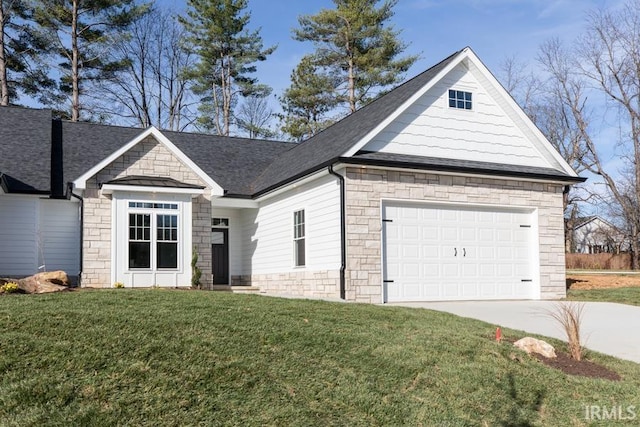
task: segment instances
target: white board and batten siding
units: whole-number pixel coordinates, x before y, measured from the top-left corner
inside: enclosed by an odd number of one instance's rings
[[[38,246],[38,211],[39,199],[35,197],[23,196],[5,196],[0,197],[0,275],[13,276],[31,275],[37,272]]]
[[[39,255],[39,265],[44,265],[48,271],[57,270],[63,270],[70,276],[77,276],[80,269],[80,204],[74,201],[58,200],[40,200],[40,236],[42,243],[42,249]]]
[[[383,206],[383,286],[384,302],[522,299],[540,299],[537,227],[536,212],[531,209],[521,208],[412,203],[385,202]]]
[[[80,230],[79,203],[73,201],[44,199],[36,196],[19,196],[3,195],[0,199],[0,275],[13,276],[25,276],[35,274],[42,265],[45,270],[63,270],[71,276],[78,275],[80,262]]]
[[[298,271],[304,269],[311,271],[335,270],[340,268],[340,189],[337,179],[332,176],[323,176],[311,182],[296,186],[285,192],[261,203],[259,209],[243,210],[243,239],[244,245],[242,249],[244,274],[267,274]],[[293,213],[301,209],[305,210],[306,267],[296,269],[294,265],[293,222]]]
[[[432,157],[538,167],[559,167],[551,157],[542,154],[545,150],[535,145],[539,142],[525,134],[525,127],[514,123],[514,116],[479,72],[468,69],[465,63],[461,63],[430,89],[396,119],[371,140],[363,150]],[[473,99],[472,111],[449,107],[448,89],[471,92]]]

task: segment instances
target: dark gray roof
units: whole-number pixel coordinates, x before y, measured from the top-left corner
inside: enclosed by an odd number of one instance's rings
[[[2,110],[0,116],[0,172],[3,189],[7,192],[28,193],[48,193],[50,189],[51,165],[51,111],[20,108],[21,107],[0,107]]]
[[[153,187],[195,189],[204,189],[205,187],[181,182],[171,178],[163,177],[133,176],[133,175],[110,180],[104,184],[136,186]]]
[[[252,184],[264,170],[267,166],[284,153],[292,149],[296,144],[283,142],[207,135],[181,132],[162,132],[170,140],[230,195],[252,196]]]
[[[161,131],[169,140],[229,194],[250,196],[250,184],[276,156],[291,148],[294,144],[282,142],[223,137],[219,136],[181,132]],[[137,128],[129,128],[86,123],[62,122],[64,146],[64,182],[73,181],[139,135],[144,130]]]
[[[537,177],[541,179],[562,179],[568,182],[577,182],[582,180],[554,169],[528,167],[381,153],[359,153],[349,158],[340,157],[399,108],[461,54],[461,50],[389,92],[313,137],[300,144],[179,132],[162,131],[167,138],[202,170],[224,189],[227,196],[254,197],[337,162],[366,164],[497,175]],[[67,183],[76,179],[139,135],[142,129],[85,123],[51,120],[51,111],[0,107],[0,182],[7,192],[50,192],[54,196],[63,196]]]
[[[364,165],[379,165],[421,169],[444,172],[458,172],[517,177],[525,177],[544,179],[555,179],[572,182],[584,182],[586,178],[572,177],[552,168],[547,168],[484,162],[455,159],[429,157],[377,152],[358,152],[354,157],[340,159],[343,162]]]
[[[462,50],[453,54],[424,72],[409,80],[340,121],[297,146],[275,160],[266,170],[255,183],[253,189],[255,193],[264,192],[285,182],[334,162],[354,145],[394,112],[412,96],[428,83],[460,54]]]

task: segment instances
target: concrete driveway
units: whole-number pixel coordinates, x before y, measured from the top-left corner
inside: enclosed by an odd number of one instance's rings
[[[447,312],[460,316],[481,320],[499,326],[556,338],[566,341],[566,336],[560,326],[547,313],[559,302],[551,301],[474,301],[467,302],[394,303],[390,305],[423,308]],[[586,302],[583,312],[582,333],[583,344],[589,349],[620,358],[640,363],[640,307],[620,304],[600,302]]]

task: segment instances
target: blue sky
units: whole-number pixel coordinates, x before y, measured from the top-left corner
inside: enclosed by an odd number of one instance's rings
[[[553,36],[569,41],[580,31],[586,12],[594,7],[617,7],[622,0],[400,0],[396,6],[392,23],[396,29],[401,31],[401,37],[409,46],[406,53],[419,54],[420,58],[405,77],[412,77],[460,49],[469,45],[495,74],[499,74],[501,64],[506,57],[516,56],[519,60],[534,64],[538,45]],[[277,44],[279,49],[265,62],[259,65],[259,77],[262,82],[270,85],[278,96],[289,84],[290,73],[304,54],[313,50],[313,45],[292,40],[292,29],[297,26],[297,16],[304,14],[313,14],[323,8],[333,8],[332,0],[248,0],[252,16],[251,27],[260,28],[266,46]],[[185,7],[185,0],[160,0],[160,3],[179,11]]]

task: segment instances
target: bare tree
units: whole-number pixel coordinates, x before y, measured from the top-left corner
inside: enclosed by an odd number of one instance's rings
[[[115,43],[110,60],[126,65],[111,79],[100,82],[100,89],[96,94],[101,111],[106,115],[118,117],[134,125],[142,127],[155,126],[161,129],[182,130],[191,123],[189,110],[187,81],[184,77],[184,70],[192,65],[194,56],[183,48],[182,41],[184,36],[182,28],[169,13],[160,9],[153,9],[131,26],[129,36]]]
[[[506,58],[502,65],[502,81],[505,87],[512,95],[531,119],[572,168],[579,174],[585,170],[583,160],[587,153],[587,148],[582,139],[581,133],[573,117],[570,106],[563,102],[559,102],[558,93],[563,91],[561,82],[566,82],[571,68],[558,42],[554,40],[547,43],[542,49],[540,60],[552,76],[547,81],[543,81],[535,74],[527,70],[527,64],[519,61],[514,57]],[[563,194],[565,225],[565,250],[569,253],[574,245],[573,240],[573,231],[578,221],[580,209],[580,203],[586,201],[585,193],[580,188],[574,189],[567,186]],[[551,68],[546,64],[552,64]]]
[[[606,185],[611,203],[617,204],[626,224],[632,255],[632,269],[639,269],[640,212],[638,208],[640,197],[640,107],[640,2],[628,1],[620,11],[596,10],[589,15],[584,33],[572,50],[564,49],[557,40],[546,43],[541,49],[541,61],[549,72],[554,83],[554,93],[556,100],[567,108],[568,118],[579,135],[579,142],[585,150],[580,162],[585,169],[601,177]],[[626,173],[621,177],[619,171],[608,168],[596,141],[596,132],[590,125],[590,102],[599,95],[604,96],[612,108],[609,112],[620,127],[619,137],[616,142],[616,152],[625,164]]]
[[[269,105],[266,97],[262,96],[249,96],[245,100],[238,109],[236,116],[237,127],[242,131],[246,132],[249,138],[271,138],[275,136],[275,132],[270,129],[270,125],[274,116],[273,110]]]

